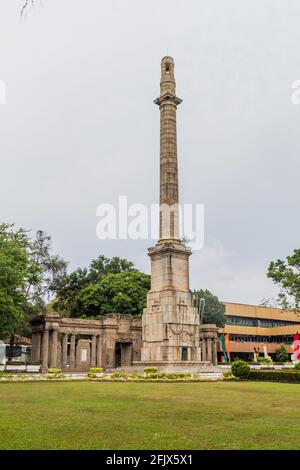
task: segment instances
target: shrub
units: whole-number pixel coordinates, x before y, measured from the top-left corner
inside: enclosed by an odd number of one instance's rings
[[[61,369],[51,368],[49,369],[48,370],[47,379],[52,380],[63,378],[64,378],[64,376]]]
[[[151,379],[162,379],[167,377],[167,374],[163,372],[158,372],[156,373],[148,373],[145,377],[144,375],[144,379],[150,380]]]
[[[89,372],[93,374],[102,373],[104,369],[103,368],[99,368],[93,367],[89,369]]]
[[[232,378],[233,376],[231,371],[226,371],[224,372],[223,373],[223,377],[226,378]]]
[[[285,362],[289,360],[289,355],[285,347],[283,346],[281,346],[276,350],[275,355],[275,360],[278,362]]]
[[[98,374],[103,372],[103,368],[92,367],[91,369],[90,367],[88,374],[87,373],[88,378],[96,378]]]
[[[300,370],[300,362],[298,363],[296,363],[295,366],[295,370]]]
[[[243,379],[247,379],[250,373],[250,367],[247,362],[240,360],[238,360],[234,362],[231,367],[232,374],[236,377]]]
[[[62,372],[62,370],[61,369],[51,368],[49,370],[48,368],[48,373],[51,374],[61,374]]]
[[[137,373],[133,373],[128,376],[128,378],[131,380],[145,380],[147,377],[144,376],[144,374]]]
[[[297,370],[251,370],[248,378],[251,380],[270,381],[277,382],[300,383],[300,372]]]
[[[154,367],[146,367],[148,368],[144,368],[144,372],[147,374],[152,373],[154,373],[158,372],[158,368]]]
[[[118,379],[124,380],[128,379],[128,374],[125,372],[116,372],[112,374],[111,377],[112,380],[120,380]]]
[[[0,378],[11,379],[12,379],[13,375],[11,373],[5,372],[0,372]]]

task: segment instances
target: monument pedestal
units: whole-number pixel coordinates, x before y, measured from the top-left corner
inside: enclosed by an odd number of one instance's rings
[[[186,361],[201,362],[201,349],[199,339],[199,315],[197,310],[193,305],[192,293],[189,289],[189,282],[188,278],[189,266],[188,259],[192,251],[176,240],[172,241],[161,241],[154,247],[149,249],[152,270],[151,275],[152,282],[150,291],[147,297],[147,306],[144,310],[142,320],[142,337],[141,362],[165,361],[172,363],[179,361]]]

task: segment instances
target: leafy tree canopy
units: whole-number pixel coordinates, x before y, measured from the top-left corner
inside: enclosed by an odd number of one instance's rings
[[[55,289],[55,285],[58,279],[66,270],[66,262],[57,256],[52,256],[50,252],[51,248],[51,238],[40,230],[33,239],[28,232],[23,229],[16,229],[12,224],[0,224],[0,339],[6,339],[16,333],[27,334],[30,330],[30,318],[46,306],[46,299]]]
[[[137,315],[141,313],[146,303],[146,296],[147,292],[150,288],[150,276],[139,272],[130,261],[116,257],[110,259],[102,255],[91,262],[89,267],[84,269],[80,268],[69,274],[61,278],[57,286],[57,296],[52,305],[60,313],[67,316],[94,318],[107,313],[129,313],[133,315]]]
[[[210,323],[215,324],[220,327],[224,326],[225,322],[225,305],[219,301],[218,297],[212,294],[210,291],[201,289],[201,290],[194,290],[194,296],[198,297],[205,300],[204,310],[203,317],[203,323],[207,324]]]
[[[282,308],[298,311],[300,310],[300,249],[295,249],[291,256],[287,256],[286,260],[282,260],[272,261],[269,266],[267,273],[267,276],[272,279],[275,284],[280,287],[280,292],[278,297],[278,301]]]

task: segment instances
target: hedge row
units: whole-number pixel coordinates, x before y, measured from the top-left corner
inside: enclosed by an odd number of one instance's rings
[[[269,381],[276,382],[281,382],[300,383],[300,371],[294,370],[251,370],[251,371],[248,377],[249,380]]]

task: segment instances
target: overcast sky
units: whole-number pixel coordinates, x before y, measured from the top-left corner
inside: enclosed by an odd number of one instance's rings
[[[300,78],[300,2],[296,0],[106,0],[45,0],[20,21],[21,0],[0,0],[0,79],[6,82],[7,105],[0,105],[0,219],[35,230],[42,229],[52,235],[54,250],[70,262],[70,269],[86,265],[100,254],[129,258],[143,271],[150,272],[150,261],[146,253],[149,241],[99,241],[96,236],[96,207],[102,203],[116,203],[119,195],[127,195],[129,203],[150,203],[158,201],[159,175],[159,110],[152,102],[159,94],[160,60],[166,53],[174,57],[178,95],[184,100],[178,111],[178,141],[181,202],[205,204],[205,247],[191,257],[191,288],[209,288],[223,300],[256,304],[277,292],[265,274],[270,261],[290,254],[299,244],[300,106],[291,104],[291,83]]]

